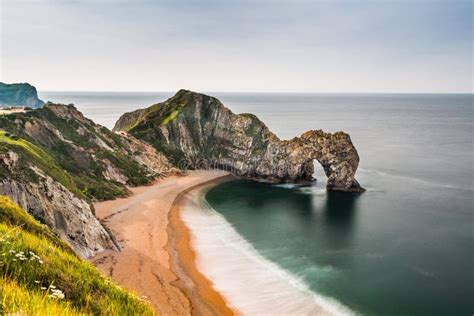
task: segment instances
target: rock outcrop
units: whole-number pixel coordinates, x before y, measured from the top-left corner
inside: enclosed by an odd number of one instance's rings
[[[86,258],[92,256],[97,252],[107,249],[113,249],[118,250],[118,245],[110,234],[100,223],[95,217],[90,205],[84,200],[79,198],[58,182],[46,174],[37,167],[31,166],[31,172],[35,173],[38,178],[35,182],[26,182],[10,179],[5,179],[0,182],[0,191],[2,195],[7,195],[36,218],[50,227],[65,241],[72,246],[79,255]],[[0,155],[1,160],[15,168],[16,161]],[[11,158],[16,154],[11,150],[7,155]]]
[[[13,107],[24,107],[37,108],[42,106],[44,102],[38,98],[37,91],[35,87],[27,83],[22,83],[8,84],[0,82],[0,107],[12,106]]]
[[[82,256],[88,257],[103,249],[117,249],[117,245],[112,236],[94,216],[92,202],[96,200],[103,200],[127,195],[129,191],[126,186],[142,185],[166,175],[174,170],[165,156],[159,153],[149,144],[124,133],[114,133],[84,117],[74,106],[48,103],[41,108],[31,111],[0,116],[0,194],[7,195],[38,219],[52,228]]]
[[[216,167],[230,171],[239,176],[262,181],[279,182],[305,183],[313,180],[314,160],[319,162],[328,178],[327,189],[350,192],[361,192],[365,191],[354,178],[359,162],[359,156],[351,141],[350,136],[344,132],[326,133],[320,130],[313,130],[291,140],[281,140],[266,127],[254,114],[234,114],[217,99],[206,95],[181,89],[176,95],[164,102],[153,105],[151,107],[124,114],[116,123],[114,130],[121,130],[146,141],[165,154],[174,165],[183,168],[189,167],[198,168]]]

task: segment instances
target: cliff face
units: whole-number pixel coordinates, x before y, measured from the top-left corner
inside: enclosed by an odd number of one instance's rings
[[[21,106],[35,108],[41,107],[45,103],[38,98],[37,92],[36,88],[27,83],[6,84],[0,82],[0,107],[5,106]]]
[[[350,136],[344,132],[326,133],[320,130],[313,130],[291,140],[281,140],[274,134],[253,114],[234,114],[217,99],[209,96],[181,89],[175,96],[162,103],[156,104],[148,108],[124,114],[115,125],[114,130],[121,130],[153,144],[157,149],[165,154],[172,163],[181,168],[189,167],[200,168],[216,167],[228,170],[239,176],[263,181],[303,183],[311,181],[314,169],[313,160],[317,160],[323,168],[328,178],[327,189],[360,193],[364,191],[355,178],[355,174],[359,163],[359,156],[351,141]]]
[[[7,195],[36,218],[50,227],[65,241],[69,243],[79,255],[86,258],[92,256],[97,252],[107,249],[114,249],[118,250],[118,246],[115,242],[112,237],[94,216],[91,206],[84,200],[79,198],[58,182],[43,172],[38,168],[31,166],[31,172],[35,174],[37,178],[36,181],[27,182],[14,179],[3,179],[0,183],[0,191],[2,195]],[[14,151],[9,151],[6,157],[0,157],[2,162],[10,165],[13,169],[17,167],[18,159]]]
[[[8,195],[22,207],[52,228],[80,254],[86,258],[98,251],[117,248],[113,238],[98,221],[93,213],[92,200],[102,200],[127,195],[129,191],[125,185],[144,185],[158,177],[164,176],[173,171],[165,156],[159,153],[150,145],[129,135],[123,134],[116,134],[84,117],[75,107],[48,103],[41,108],[33,111],[0,116],[0,194]]]

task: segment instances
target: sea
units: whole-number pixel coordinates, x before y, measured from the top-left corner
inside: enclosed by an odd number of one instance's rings
[[[367,191],[362,194],[327,192],[325,188],[326,177],[316,161],[315,180],[312,186],[273,185],[244,180],[231,181],[214,186],[183,210],[183,218],[193,234],[199,267],[233,306],[247,315],[313,315],[325,312],[342,315],[474,315],[474,205],[473,160],[474,110],[472,94],[312,94],[290,93],[217,93],[209,93],[218,98],[235,113],[254,113],[281,139],[290,139],[310,129],[322,129],[329,132],[344,131],[349,133],[361,159],[356,178]],[[40,92],[40,99],[73,104],[88,117],[111,129],[119,116],[125,112],[163,101],[174,93]]]

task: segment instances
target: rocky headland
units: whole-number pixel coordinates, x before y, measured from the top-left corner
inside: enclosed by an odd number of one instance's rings
[[[312,130],[290,140],[281,140],[261,121],[254,114],[235,114],[214,97],[181,89],[176,95],[162,103],[121,115],[114,128],[115,131],[124,131],[151,144],[162,153],[176,166],[182,168],[218,168],[231,172],[240,177],[276,183],[307,183],[313,180],[314,165],[313,161],[317,160],[323,168],[327,178],[327,189],[348,192],[360,192],[364,191],[355,178],[356,171],[359,163],[359,157],[349,135],[343,132],[327,133],[320,130]]]
[[[38,98],[37,91],[35,87],[27,83],[20,83],[8,84],[0,82],[0,107],[24,107],[37,108],[42,106],[44,102]]]

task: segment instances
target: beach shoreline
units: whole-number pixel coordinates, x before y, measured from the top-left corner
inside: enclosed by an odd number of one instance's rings
[[[201,194],[211,187],[221,183],[235,179],[235,177],[230,175],[226,175],[190,187],[178,194],[168,214],[169,220],[167,249],[170,254],[171,263],[171,270],[180,278],[172,283],[180,288],[191,302],[192,309],[197,311],[198,315],[234,315],[239,313],[235,310],[231,309],[227,300],[219,293],[215,290],[211,281],[199,271],[196,258],[196,251],[193,247],[192,236],[190,230],[183,221],[180,213],[183,207],[187,202],[188,196],[190,192]]]
[[[221,171],[191,171],[181,176],[176,175],[161,179],[149,186],[131,188],[131,196],[110,201],[94,203],[96,215],[113,233],[122,247],[122,251],[104,251],[89,259],[98,269],[116,281],[119,285],[134,291],[143,299],[149,302],[160,315],[188,315],[195,314],[218,315],[232,315],[238,312],[231,309],[223,296],[214,289],[211,282],[198,270],[195,260],[195,253],[192,247],[190,233],[179,215],[180,204],[186,193],[196,189],[232,179],[229,174]]]

